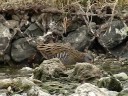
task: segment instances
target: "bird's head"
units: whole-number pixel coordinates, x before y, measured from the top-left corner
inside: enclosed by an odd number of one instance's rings
[[[93,63],[94,62],[94,58],[92,54],[90,53],[85,53],[84,57],[84,61],[89,63]]]

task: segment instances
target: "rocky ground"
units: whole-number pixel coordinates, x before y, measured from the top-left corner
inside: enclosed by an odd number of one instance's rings
[[[128,94],[128,30],[128,11],[125,7],[120,12],[116,6],[116,2],[112,3],[114,7],[107,5],[101,7],[95,2],[91,2],[92,6],[88,8],[81,6],[77,3],[67,6],[62,9],[54,7],[50,5],[42,5],[38,3],[31,5],[29,2],[27,6],[14,7],[8,6],[8,7],[3,4],[2,8],[0,8],[0,62],[0,96],[127,96]],[[51,43],[66,43],[70,44],[74,48],[82,52],[90,52],[94,57],[94,63],[89,63],[85,62],[81,63],[79,62],[73,65],[66,66],[57,58],[45,60],[46,58],[42,56],[40,52],[36,47],[38,44],[42,42],[46,44]]]
[[[0,86],[1,89],[0,94],[2,96],[53,96],[91,96],[95,95],[100,96],[127,96],[127,90],[128,86],[127,79],[128,81],[127,70],[127,65],[128,61],[122,62],[122,63],[115,59],[104,59],[104,61],[100,60],[94,64],[86,63],[78,63],[69,68],[66,68],[61,62],[58,58],[48,60],[44,60],[39,66],[34,69],[29,67],[23,67],[22,69],[6,68],[2,68],[5,70],[0,72],[1,73]]]

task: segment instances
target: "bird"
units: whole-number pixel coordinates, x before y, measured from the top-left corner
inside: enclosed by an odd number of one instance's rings
[[[49,59],[55,58],[59,58],[62,63],[67,65],[70,64],[76,64],[78,62],[84,62],[91,63],[93,62],[93,58],[92,54],[88,53],[81,52],[72,47],[68,44],[58,43],[50,43],[46,44],[41,44],[37,45],[37,50],[41,53],[44,58]]]

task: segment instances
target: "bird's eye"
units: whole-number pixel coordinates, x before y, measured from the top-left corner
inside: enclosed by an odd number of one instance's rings
[[[91,61],[91,58],[88,59]]]

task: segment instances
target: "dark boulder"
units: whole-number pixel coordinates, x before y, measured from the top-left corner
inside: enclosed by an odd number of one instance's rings
[[[20,62],[26,59],[27,59],[35,54],[36,54],[36,49],[29,44],[27,38],[21,38],[17,40],[12,43],[11,54],[12,59],[17,62]]]
[[[101,69],[92,64],[88,63],[77,63],[75,66],[75,67],[71,75],[70,76],[71,81],[72,80],[76,80],[81,82],[94,80],[98,78],[102,77],[102,73]]]
[[[104,47],[108,49],[110,49],[114,48],[123,42],[126,38],[127,36],[128,38],[128,29],[127,25],[123,22],[118,20],[112,21],[112,24],[111,24],[109,29],[105,32],[102,32],[99,37],[98,40],[100,44]]]
[[[82,51],[87,47],[88,48],[91,42],[92,37],[89,32],[86,26],[84,24],[83,26],[78,28],[77,30],[72,32],[68,34],[68,36],[63,39],[63,42],[66,43],[70,43],[71,45],[72,46],[76,49]]]
[[[5,56],[6,52],[7,54],[10,52],[7,52],[8,48],[9,48],[10,42],[12,39],[14,35],[15,34],[12,34],[9,30],[9,28],[8,28],[2,24],[0,22],[0,61],[4,61],[4,59],[8,59],[3,57],[6,57],[11,58],[7,56]]]
[[[51,80],[52,79],[53,81],[53,77],[55,79],[56,78],[60,78],[62,74],[65,74],[64,71],[66,69],[64,65],[62,63],[58,58],[54,58],[52,59],[46,60],[41,63],[39,67],[36,67],[33,73],[34,74],[34,78],[42,81]]]
[[[24,34],[26,34],[28,36],[34,37],[38,36],[42,36],[44,34],[40,27],[35,23],[33,23],[25,30]]]

